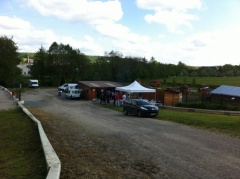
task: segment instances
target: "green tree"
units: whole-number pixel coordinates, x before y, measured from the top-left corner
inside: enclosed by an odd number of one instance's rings
[[[19,68],[17,68],[17,66],[20,62],[20,59],[18,59],[18,51],[17,53],[18,48],[16,44],[13,40],[12,38],[8,38],[7,36],[1,36],[0,39],[0,84],[3,85],[7,85],[7,83],[12,83],[16,77],[17,78],[21,73],[21,72]]]
[[[41,80],[42,83],[44,81],[44,77],[47,73],[47,69],[46,71],[47,65],[47,53],[46,51],[42,46],[37,53],[36,51],[35,59],[33,65],[31,69],[31,73],[32,77],[37,79]],[[49,69],[49,66],[48,67]]]

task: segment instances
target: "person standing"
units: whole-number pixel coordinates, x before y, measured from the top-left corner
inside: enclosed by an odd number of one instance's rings
[[[103,90],[101,90],[100,99],[100,103],[101,105],[103,101],[104,103],[104,94]]]
[[[112,92],[111,96],[112,94],[113,105],[115,105],[115,94],[113,90]]]
[[[115,97],[115,104],[116,106],[120,106],[119,101],[119,96],[118,92],[116,92]]]
[[[126,100],[126,96],[125,92],[122,96],[122,105],[124,105]]]

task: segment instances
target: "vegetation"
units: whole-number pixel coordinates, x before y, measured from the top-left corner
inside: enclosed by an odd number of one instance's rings
[[[240,120],[239,116],[220,115],[214,114],[206,114],[194,112],[174,111],[175,110],[160,109],[160,113],[159,114],[156,118],[160,120],[165,120],[183,124],[186,125],[193,126],[199,128],[206,129],[217,132],[225,133],[230,135],[236,137],[240,138]],[[117,107],[113,105],[103,105],[103,107],[104,107],[121,112],[122,112],[122,107]]]
[[[232,104],[225,102],[219,103],[207,101],[202,101],[202,102],[194,100],[196,101],[192,102],[188,102],[187,104],[183,102],[181,103],[176,104],[175,106],[180,107],[194,108],[198,109],[202,109],[217,110],[234,111],[240,111],[240,106],[236,104]]]
[[[1,37],[0,41],[1,45],[0,56],[0,68],[2,68],[0,76],[0,84],[10,86],[15,82],[26,84],[26,79],[15,80],[20,76],[20,70],[15,67],[20,61],[24,63],[27,58],[34,58],[34,63],[31,69],[32,78],[37,78],[42,86],[56,86],[66,82],[75,82],[78,80],[105,80],[121,82],[122,83],[128,83],[138,79],[144,83],[142,84],[148,84],[154,80],[159,80],[166,85],[171,86],[178,86],[182,84],[188,84],[192,86],[200,84],[217,85],[226,84],[226,77],[231,78],[227,81],[229,85],[240,85],[234,81],[237,81],[240,75],[240,66],[227,64],[223,66],[207,67],[192,67],[186,65],[180,61],[177,65],[171,64],[166,64],[159,62],[153,56],[149,61],[141,57],[125,57],[120,53],[115,51],[107,52],[102,56],[88,56],[84,54],[78,49],[74,49],[70,46],[53,42],[49,49],[45,49],[42,47],[35,53],[17,53],[17,47],[14,41],[6,37]],[[213,77],[221,77],[221,80],[214,80]]]
[[[240,120],[239,116],[218,115],[214,114],[207,114],[188,112],[182,112],[170,110],[162,109],[158,117],[158,119],[162,120],[166,120],[191,126],[198,127],[204,129],[212,130],[213,131],[225,133],[239,138],[240,136]]]
[[[18,48],[16,44],[12,39],[5,36],[0,36],[0,84],[2,85],[6,85],[7,81],[13,81],[14,79],[15,78],[21,74],[21,72],[19,68],[17,68],[17,66],[20,62],[20,60],[18,58],[18,54],[17,52]]]
[[[165,83],[171,85],[173,80],[175,80],[175,83],[180,85],[183,84],[187,84],[193,87],[200,84],[206,84],[214,88],[215,87],[225,84],[225,85],[236,86],[240,86],[240,76],[232,76],[226,77],[228,76],[222,77],[186,77],[179,76],[181,77],[171,76],[166,79],[161,79],[161,81],[163,81],[165,80]]]
[[[240,66],[227,65],[215,67],[190,67],[181,62],[176,65],[170,64],[165,64],[158,62],[152,57],[150,61],[148,61],[144,58],[138,57],[124,57],[121,53],[112,51],[102,56],[87,56],[82,53],[78,49],[74,49],[68,45],[60,44],[54,42],[49,48],[48,50],[41,48],[39,50],[35,55],[35,60],[32,69],[32,76],[39,79],[42,84],[53,85],[58,85],[67,82],[74,82],[78,80],[104,80],[116,81],[124,83],[128,83],[137,79],[147,83],[151,80],[161,79],[162,82],[171,83],[174,85],[183,84],[190,84],[192,85],[201,84],[200,79],[208,77],[223,77],[228,76],[235,77],[240,76]],[[204,84],[209,81],[203,81]]]
[[[20,109],[14,109],[16,110],[0,111],[0,146],[0,160],[1,158],[0,167],[0,174],[1,178],[40,178],[46,178],[47,174],[47,168],[44,157],[41,143],[37,127]]]

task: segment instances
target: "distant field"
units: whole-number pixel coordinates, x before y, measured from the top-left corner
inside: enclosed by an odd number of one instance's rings
[[[195,79],[195,84],[197,85],[201,84],[205,84],[213,86],[227,85],[234,86],[240,86],[240,77],[171,77],[166,79],[166,82],[171,83],[172,83],[174,78],[176,83],[182,83],[186,82],[186,84],[190,84],[190,86],[193,82],[193,79]],[[163,79],[160,80],[163,81]]]
[[[93,62],[95,62],[98,57],[99,56],[89,56],[88,54],[88,58]]]

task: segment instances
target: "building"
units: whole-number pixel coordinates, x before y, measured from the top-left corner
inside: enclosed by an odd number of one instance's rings
[[[102,90],[104,91],[106,90],[115,91],[116,86],[117,87],[121,87],[122,85],[118,83],[109,81],[78,81],[78,83],[79,87],[83,89],[81,96],[85,99],[91,100],[95,98],[99,98]]]
[[[221,86],[210,92],[210,97],[211,101],[215,102],[219,102],[224,103],[224,102],[236,104],[240,104],[240,87],[233,86],[221,85]]]
[[[172,88],[170,87],[165,90],[164,91],[164,105],[169,106],[173,106],[180,102],[182,102],[182,92],[177,88],[172,87]]]

